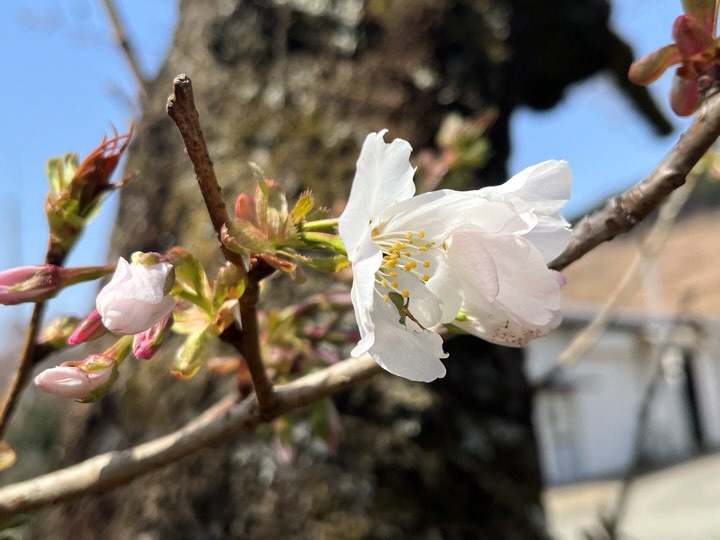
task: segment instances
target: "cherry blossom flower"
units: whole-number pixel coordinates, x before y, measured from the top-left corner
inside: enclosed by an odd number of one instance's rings
[[[99,293],[96,300],[96,307],[101,316],[103,325],[113,333],[124,335],[136,334],[145,331],[164,318],[173,310],[175,303],[174,298],[166,293],[172,285],[172,265],[165,262],[146,265],[135,263],[131,264],[121,257],[118,262],[116,270],[111,280]]]
[[[560,323],[560,277],[546,265],[566,247],[570,237],[568,224],[558,213],[570,195],[571,173],[565,161],[548,161],[526,169],[501,186],[466,192],[442,190],[414,196],[413,169],[408,162],[412,146],[399,138],[388,144],[383,141],[384,131],[369,134],[362,148],[348,203],[339,220],[339,231],[353,268],[352,300],[361,338],[352,353],[355,357],[367,352],[387,371],[411,380],[428,382],[445,375],[446,370],[440,359],[445,358],[440,335],[433,328],[450,323],[491,342],[523,347],[529,339],[547,334]]]

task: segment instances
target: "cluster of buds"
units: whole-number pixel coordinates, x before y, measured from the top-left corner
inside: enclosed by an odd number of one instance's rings
[[[124,179],[116,183],[111,183],[110,178],[129,143],[132,131],[121,135],[116,133],[112,138],[103,140],[82,162],[78,163],[77,155],[72,153],[50,160],[46,166],[50,189],[45,201],[45,209],[50,231],[50,239],[48,253],[49,261],[60,261],[73,245],[82,231],[87,221],[97,209],[106,194],[125,185],[130,177]]]
[[[670,66],[679,64],[674,76],[670,98],[671,107],[676,114],[683,116],[691,115],[699,106],[702,100],[702,90],[714,82],[720,80],[720,40],[716,36],[716,28],[719,0],[683,0],[684,14],[676,18],[672,31],[674,42],[648,54],[635,61],[630,67],[629,76],[630,80],[637,84],[647,85],[660,77]]]
[[[111,281],[100,291],[96,301],[96,308],[67,336],[67,343],[73,345],[93,340],[109,333],[124,336],[103,353],[90,355],[82,361],[66,362],[60,366],[43,371],[35,379],[36,385],[44,391],[85,401],[92,401],[107,391],[117,377],[117,367],[132,351],[136,358],[147,360],[153,357],[168,336],[173,321],[172,314],[176,302],[170,293],[174,285],[174,271],[172,265],[162,260],[160,255],[135,253],[132,264],[120,257]]]
[[[251,163],[257,184],[255,197],[242,192],[237,198],[235,205],[235,219],[224,227],[222,241],[226,248],[245,256],[261,259],[273,268],[289,274],[297,280],[303,280],[297,264],[301,264],[322,271],[335,272],[349,265],[343,247],[336,235],[319,231],[336,227],[337,220],[327,219],[327,210],[315,208],[315,201],[309,190],[301,194],[291,210],[288,205],[287,199],[277,183],[265,177],[263,172],[255,165]]]

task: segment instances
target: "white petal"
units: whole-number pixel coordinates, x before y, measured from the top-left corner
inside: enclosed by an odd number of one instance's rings
[[[567,221],[558,214],[553,215],[543,215],[539,216],[537,225],[529,232],[525,236],[540,252],[547,263],[554,259],[564,251],[571,239],[572,235]]]
[[[375,335],[375,342],[369,352],[376,362],[382,367],[389,372],[413,381],[424,382],[430,382],[438,378],[444,377],[446,373],[445,365],[438,359],[448,357],[442,348],[442,338],[434,332],[422,329],[411,320],[406,319],[406,326],[400,325],[397,311],[392,303],[378,300],[374,313],[376,326]]]
[[[369,134],[364,143],[357,163],[357,167],[350,194],[346,207],[339,220],[339,232],[351,260],[374,219],[385,209],[395,203],[412,197],[415,191],[413,179],[414,169],[408,161],[412,149],[409,143],[401,139],[396,139],[390,144],[385,143],[383,137],[387,130],[383,130],[378,133]]]
[[[455,231],[448,253],[449,261],[457,275],[463,291],[464,304],[463,309],[475,320],[473,333],[491,341],[519,346],[524,345],[528,339],[545,334],[559,322],[560,306],[560,287],[552,271],[548,269],[540,253],[532,244],[522,237],[511,235],[490,235],[476,229],[465,228]],[[497,292],[493,295],[492,281],[487,277],[493,274],[489,266],[494,266],[497,278]]]
[[[429,270],[434,270],[426,285],[428,289],[434,293],[441,301],[441,305],[442,313],[440,323],[448,323],[454,320],[461,308],[462,304],[462,291],[458,285],[456,276],[448,263],[445,253],[439,250],[430,250],[428,259],[432,262]]]
[[[506,196],[517,197],[530,205],[536,213],[554,213],[561,209],[568,201],[571,194],[572,174],[566,161],[549,160],[527,168],[518,173],[502,185],[485,188],[481,190],[482,194],[492,199],[498,196]]]
[[[358,356],[364,353],[372,346],[374,339],[374,330],[375,326],[372,319],[375,293],[375,275],[381,263],[382,254],[376,247],[376,253],[353,263],[353,283],[351,291],[351,297],[356,319],[361,336],[361,340],[352,351],[352,356]]]
[[[513,206],[503,201],[491,201],[479,195],[479,191],[461,192],[450,190],[442,190],[422,194],[394,205],[381,214],[379,221],[384,233],[398,231],[416,231],[423,230],[426,234],[426,239],[442,241],[455,227],[469,223],[474,223],[489,232],[500,231],[507,227],[509,223],[519,219]],[[528,225],[523,225],[524,229],[529,229]]]
[[[408,309],[413,316],[425,327],[431,327],[441,323],[442,315],[441,300],[416,276],[399,273],[396,279],[399,285],[398,289],[402,290],[404,289],[409,292],[409,298],[406,300]]]

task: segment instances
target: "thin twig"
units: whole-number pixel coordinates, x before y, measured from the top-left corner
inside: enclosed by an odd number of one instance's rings
[[[245,269],[241,256],[225,248],[221,240],[223,226],[230,221],[228,213],[221,194],[221,188],[218,182],[199,120],[199,114],[195,105],[191,78],[184,74],[180,74],[173,80],[174,92],[168,99],[166,107],[167,113],[174,121],[184,141],[188,155],[192,163],[201,192],[226,260],[236,265],[240,271],[244,273]]]
[[[0,488],[0,517],[14,515],[36,508],[62,502],[90,493],[101,493],[127,483],[140,476],[243,431],[250,431],[265,420],[254,399],[250,397],[238,403],[235,398],[226,398],[179,430],[159,438],[126,450],[105,453],[69,467],[26,481]],[[369,378],[382,370],[368,355],[341,362],[317,372],[312,373],[288,384],[276,387],[277,405],[273,411],[273,417],[280,415],[341,391],[358,382]]]
[[[199,114],[195,106],[192,83],[188,75],[182,74],[174,78],[174,94],[168,98],[167,112],[176,124],[185,143],[188,154],[193,165],[198,183],[224,255],[227,260],[236,265],[241,272],[245,273],[245,264],[241,256],[227,249],[222,243],[222,230],[230,219],[222,197],[221,191],[207,147],[199,120]],[[260,411],[265,416],[270,416],[275,403],[272,383],[269,379],[262,359],[259,342],[259,332],[257,314],[259,283],[263,276],[258,275],[267,265],[257,260],[252,273],[246,276],[246,288],[240,301],[240,312],[242,335],[240,340],[234,343],[245,360],[248,366]]]
[[[113,0],[103,0],[103,4],[110,20],[118,44],[122,50],[134,76],[141,90],[144,91],[148,82],[141,70],[137,55],[133,46],[130,40],[118,13]]]
[[[37,338],[41,329],[41,324],[45,309],[45,302],[39,302],[34,305],[30,322],[28,326],[22,351],[21,357],[13,378],[0,406],[0,439],[3,439],[8,423],[9,419],[15,409],[21,393],[26,384],[30,374],[34,366],[37,362],[36,358],[37,346]]]
[[[257,281],[250,279],[245,290],[239,301],[242,333],[242,339],[239,345],[238,350],[246,362],[250,374],[257,399],[259,409],[263,418],[271,418],[275,416],[274,409],[278,404],[274,389],[266,371],[262,357],[260,346],[257,307],[259,292],[259,286]]]
[[[690,175],[684,187],[673,193],[662,207],[652,228],[638,248],[638,252],[626,269],[617,287],[598,311],[593,320],[578,333],[559,355],[557,363],[533,385],[536,390],[552,385],[556,378],[562,371],[575,364],[597,341],[604,333],[619,308],[636,290],[642,278],[642,270],[647,262],[655,258],[668,239],[677,216],[689,197],[697,181],[697,176]]]
[[[675,145],[646,179],[620,195],[610,199],[603,208],[584,217],[573,229],[572,240],[563,253],[550,263],[550,267],[560,271],[600,244],[628,231],[649,215],[670,193],[685,183],[685,179],[695,165],[720,135],[720,87],[716,84],[711,90],[695,116],[691,125]]]

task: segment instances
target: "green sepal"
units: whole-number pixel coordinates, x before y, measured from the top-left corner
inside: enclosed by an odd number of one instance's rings
[[[338,235],[316,232],[303,232],[301,234],[301,238],[310,248],[319,247],[328,248],[338,254],[347,256],[346,249],[341,239]]]
[[[112,363],[112,371],[111,376],[106,383],[96,388],[90,395],[76,401],[83,403],[91,403],[97,401],[101,397],[108,392],[119,376],[118,363]],[[98,367],[97,369],[102,369]]]
[[[307,190],[300,195],[291,212],[291,217],[294,222],[298,222],[307,216],[314,206],[314,198],[311,192]]]
[[[206,274],[202,265],[196,257],[183,248],[176,246],[167,251],[166,260],[172,264],[174,268],[174,284],[171,292],[175,295],[179,296],[197,305],[203,309],[208,310],[210,306],[211,289]]]

